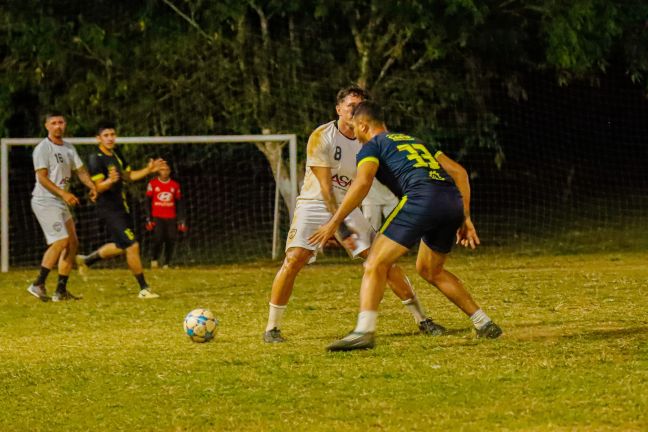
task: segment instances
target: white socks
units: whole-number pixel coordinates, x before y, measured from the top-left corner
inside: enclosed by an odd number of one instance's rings
[[[281,319],[288,305],[275,305],[269,302],[269,311],[268,322],[266,328],[266,332],[274,328],[279,328]]]
[[[416,295],[413,296],[413,297],[407,300],[402,301],[402,303],[408,310],[411,313],[417,324],[426,319],[426,317],[421,305]]]
[[[375,332],[378,313],[377,311],[363,311],[359,313],[356,327],[353,332],[360,333],[371,333]]]
[[[476,329],[480,329],[487,325],[491,320],[488,316],[482,309],[478,309],[470,318],[473,323],[473,324]]]

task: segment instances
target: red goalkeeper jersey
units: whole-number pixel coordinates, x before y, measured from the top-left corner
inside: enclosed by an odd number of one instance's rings
[[[165,182],[161,181],[157,178],[154,178],[148,183],[146,195],[151,198],[152,204],[151,213],[152,217],[167,219],[176,218],[176,200],[181,200],[181,193],[180,184],[174,180],[170,179]]]

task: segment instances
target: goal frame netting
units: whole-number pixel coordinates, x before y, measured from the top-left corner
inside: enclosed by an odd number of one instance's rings
[[[276,142],[282,145],[288,144],[288,174],[290,181],[290,189],[288,210],[291,220],[295,206],[297,194],[297,138],[295,134],[270,134],[266,135],[210,135],[188,136],[162,136],[118,137],[117,144],[218,144]],[[9,151],[12,146],[35,146],[44,138],[1,138],[0,143],[1,152],[0,160],[0,271],[4,273],[9,271],[9,169]],[[276,260],[279,251],[280,199],[279,182],[276,181],[275,192],[272,248],[271,257]],[[76,145],[98,144],[95,137],[65,138],[68,143]],[[275,180],[279,178],[284,159],[280,158],[277,163]]]

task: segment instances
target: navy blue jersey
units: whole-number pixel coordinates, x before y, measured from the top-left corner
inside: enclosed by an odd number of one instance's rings
[[[435,158],[441,153],[437,148],[414,137],[400,133],[385,132],[375,136],[365,144],[357,155],[357,166],[367,161],[373,161],[379,164],[376,178],[385,185],[398,197],[408,196],[427,195],[431,187],[454,185],[452,178],[448,175]]]

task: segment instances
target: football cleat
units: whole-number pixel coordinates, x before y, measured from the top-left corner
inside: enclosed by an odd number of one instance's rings
[[[424,319],[426,320],[421,321],[418,325],[420,332],[427,335],[437,336],[442,335],[446,333],[446,328],[434,322],[429,318]]]
[[[87,282],[87,277],[89,272],[89,268],[86,264],[85,261],[87,257],[83,255],[76,255],[75,260],[79,274],[85,282],[86,280]]]
[[[155,299],[160,297],[159,294],[158,294],[151,292],[149,288],[144,288],[139,291],[138,298],[143,299]]]
[[[269,343],[278,343],[285,342],[286,339],[282,336],[281,331],[281,330],[276,327],[275,327],[270,330],[264,332],[263,338],[264,342]]]
[[[498,325],[491,321],[490,321],[480,329],[475,330],[478,338],[484,338],[495,339],[502,335],[503,331]]]
[[[58,302],[72,300],[80,300],[84,297],[82,296],[76,296],[66,290],[67,291],[59,292],[55,292],[51,299],[54,302]]]
[[[32,295],[40,299],[41,301],[46,302],[50,300],[50,297],[48,297],[45,289],[44,285],[37,285],[31,284],[27,289],[28,292]]]
[[[351,332],[343,338],[335,342],[327,347],[327,350],[331,352],[371,349],[375,346],[374,332],[363,333],[355,332]]]

